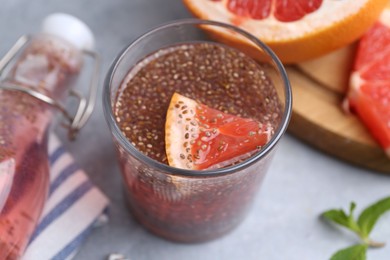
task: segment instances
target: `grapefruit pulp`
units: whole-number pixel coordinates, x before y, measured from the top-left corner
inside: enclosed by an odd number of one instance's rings
[[[208,107],[182,95],[175,93],[172,97],[168,110],[165,128],[165,138],[167,158],[170,166],[185,169],[197,170],[217,168],[233,164],[248,157],[257,151],[269,141],[272,133],[272,127],[249,118],[243,118],[225,113]]]
[[[386,9],[382,14],[377,22],[361,39],[359,43],[353,71],[350,78],[350,87],[346,103],[360,118],[388,155],[390,156],[390,9]]]

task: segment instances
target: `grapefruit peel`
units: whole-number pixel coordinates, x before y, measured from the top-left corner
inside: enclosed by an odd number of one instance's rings
[[[182,0],[192,14],[201,19],[213,20],[221,22],[235,25],[249,32],[269,46],[277,55],[283,63],[296,63],[315,58],[345,46],[360,38],[366,30],[370,28],[388,3],[388,0],[345,0],[343,1],[323,0],[319,8],[308,11],[297,20],[291,21],[281,21],[275,18],[274,13],[276,8],[272,6],[270,15],[261,19],[254,19],[245,14],[238,14],[234,13],[228,8],[230,0]],[[213,38],[243,50],[247,49],[246,53],[250,54],[254,54],[253,44],[246,40],[233,34],[219,33],[215,29],[213,32]],[[260,2],[269,2],[274,6],[283,0],[264,0]],[[247,2],[259,2],[258,0],[248,0]],[[252,55],[255,59],[257,55]],[[288,5],[284,8],[288,9]]]

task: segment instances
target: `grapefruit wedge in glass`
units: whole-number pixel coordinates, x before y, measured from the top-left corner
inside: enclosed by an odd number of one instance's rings
[[[346,108],[350,108],[355,111],[374,137],[383,148],[388,156],[390,156],[390,9],[386,9],[382,14],[379,19],[365,34],[359,42],[353,71],[350,78],[350,87],[345,105]]]
[[[294,63],[314,58],[347,45],[358,39],[376,20],[388,2],[388,0],[182,0],[188,9],[198,18],[218,21],[236,25],[249,32],[270,46],[283,63]],[[214,33],[213,36],[223,42],[244,49],[248,49],[247,54],[256,53],[250,49],[254,47],[231,33]]]
[[[218,168],[234,164],[249,157],[267,143],[270,139],[273,130],[271,126],[256,121],[252,119],[244,118],[222,112],[208,107],[182,95],[175,93],[172,97],[168,110],[165,128],[165,137],[167,158],[170,166],[185,169],[197,170]]]

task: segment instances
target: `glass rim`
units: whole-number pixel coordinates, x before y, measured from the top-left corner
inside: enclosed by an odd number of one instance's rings
[[[138,160],[147,164],[152,167],[176,176],[189,177],[215,177],[234,173],[238,170],[247,168],[267,155],[275,146],[282,137],[288,126],[292,112],[292,92],[286,71],[282,63],[273,51],[263,42],[251,34],[233,25],[215,21],[191,18],[189,19],[181,19],[162,24],[142,34],[120,51],[112,63],[105,77],[103,88],[103,109],[105,117],[111,133],[125,150]],[[284,110],[280,124],[272,138],[264,147],[249,158],[237,164],[230,166],[216,169],[204,170],[190,170],[173,167],[155,160],[147,156],[138,150],[122,133],[116,121],[112,110],[111,93],[111,84],[116,70],[120,63],[131,49],[140,42],[149,36],[157,32],[173,27],[183,25],[208,25],[228,29],[238,33],[248,39],[263,50],[271,59],[274,62],[282,80],[285,97],[284,104]]]

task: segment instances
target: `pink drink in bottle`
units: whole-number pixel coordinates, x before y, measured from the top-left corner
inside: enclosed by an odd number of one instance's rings
[[[50,180],[47,149],[48,135],[53,115],[56,110],[53,106],[23,91],[8,89],[14,86],[33,91],[56,101],[61,101],[69,89],[70,83],[79,73],[83,64],[82,49],[93,48],[93,36],[89,29],[80,21],[73,17],[65,14],[54,14],[44,20],[41,34],[32,37],[23,51],[11,68],[5,79],[1,82],[0,95],[0,259],[20,259],[37,224],[47,195]]]

